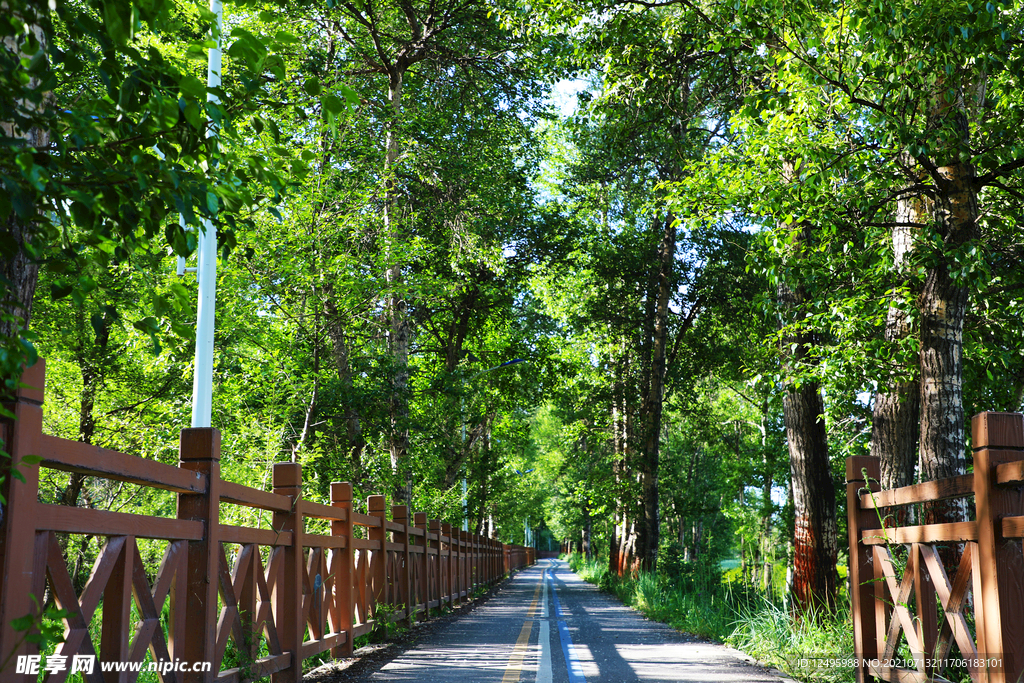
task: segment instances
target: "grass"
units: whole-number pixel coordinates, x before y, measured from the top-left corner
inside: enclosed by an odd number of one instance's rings
[[[844,682],[853,680],[853,666],[836,666],[828,660],[848,658],[854,651],[852,625],[847,607],[842,605],[835,614],[811,613],[796,619],[778,603],[765,600],[760,604],[748,605],[738,610],[734,628],[728,639],[730,644],[759,660],[775,666],[801,680],[812,681]]]
[[[643,572],[621,578],[609,573],[606,561],[596,559],[588,561],[578,554],[568,558],[571,567],[583,579],[616,596],[651,619],[666,623],[678,630],[726,643],[802,681],[829,683],[853,681],[853,667],[836,666],[826,660],[847,657],[853,652],[852,628],[847,605],[842,605],[832,614],[811,614],[796,618],[778,601],[724,577],[721,570],[684,565],[674,577]]]

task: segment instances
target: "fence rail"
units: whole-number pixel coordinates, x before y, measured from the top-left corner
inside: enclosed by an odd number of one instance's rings
[[[330,650],[334,657],[351,656],[354,639],[388,622],[430,619],[430,609],[466,603],[476,588],[495,583],[509,571],[535,563],[534,550],[463,532],[404,506],[392,506],[388,515],[383,495],[368,496],[365,512],[357,511],[350,483],[333,482],[329,506],[303,498],[301,465],[283,462],[273,466],[273,492],[258,490],[221,479],[219,432],[215,429],[184,429],[180,439],[180,463],[177,467],[42,434],[44,367],[42,361],[25,372],[22,382],[28,385],[8,407],[16,420],[0,422],[0,435],[21,476],[5,469],[0,550],[0,682],[34,680],[37,675],[16,672],[16,657],[38,655],[38,649],[14,626],[17,619],[38,612],[37,602],[47,595],[66,613],[64,639],[55,653],[71,662],[75,655],[92,655],[100,662],[143,662],[148,651],[153,662],[211,663],[210,672],[156,671],[164,682],[219,681],[237,683],[270,675],[274,683],[294,683],[301,679],[303,659]],[[74,472],[176,493],[177,517],[168,518],[39,503],[39,468]],[[82,593],[75,591],[58,534],[83,534],[106,537]],[[221,509],[228,504],[272,512],[269,529],[221,524]],[[141,538],[167,541],[160,564],[151,580],[136,541]],[[101,671],[99,666],[83,677],[90,683],[130,683],[138,678],[138,671]],[[307,519],[327,521],[331,533],[306,532]],[[47,681],[65,681],[71,667],[47,673]],[[230,643],[234,666],[223,668]],[[24,456],[39,456],[40,464],[22,463]]]
[[[965,671],[975,683],[1014,683],[1024,677],[1024,556],[1020,540],[1024,533],[1024,418],[1021,414],[985,412],[972,419],[973,473],[880,492],[878,457],[850,457],[846,463],[848,524],[850,557],[849,572],[857,681],[945,681],[951,667]],[[966,521],[902,525],[909,516],[905,506],[920,506],[974,496]]]

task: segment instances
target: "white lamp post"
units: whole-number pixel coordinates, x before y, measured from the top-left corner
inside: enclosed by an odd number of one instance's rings
[[[213,347],[215,323],[217,239],[216,227],[212,221],[203,218],[198,244],[198,301],[192,413],[192,427],[210,427],[212,412],[212,387]],[[221,83],[221,35],[223,27],[223,8],[221,0],[210,0],[210,10],[216,15],[216,25],[214,38],[216,45],[209,50],[207,88],[218,88]],[[208,138],[216,138],[218,133],[217,127],[211,123],[207,132]],[[219,105],[219,98],[208,92],[207,101]]]

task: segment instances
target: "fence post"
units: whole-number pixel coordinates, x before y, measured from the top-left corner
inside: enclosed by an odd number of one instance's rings
[[[466,601],[469,602],[471,592],[476,586],[477,548],[475,533],[465,532],[466,546],[466,559]]]
[[[447,602],[450,607],[454,607],[455,565],[454,567],[453,550],[452,527],[451,523],[442,523],[441,527],[442,533],[447,540],[445,551],[445,561],[443,566],[444,586],[444,592]]]
[[[368,514],[377,518],[375,526],[367,528],[369,540],[379,542],[379,550],[370,550],[371,558],[369,571],[370,577],[370,589],[372,597],[374,622],[380,617],[378,605],[388,602],[387,586],[388,580],[387,574],[386,527],[385,497],[381,495],[370,495],[367,500],[367,506]]]
[[[188,672],[183,675],[186,681],[215,681],[220,663],[215,660],[218,616],[218,595],[220,560],[220,546],[218,535],[221,479],[219,462],[220,458],[221,436],[218,430],[213,428],[189,428],[180,431],[179,467],[206,477],[207,484],[205,493],[179,493],[177,500],[177,518],[200,521],[204,524],[204,540],[189,542],[187,562],[187,595],[184,616],[187,624],[175,624],[171,626],[172,633],[184,631],[185,640],[181,660],[189,662],[211,662],[213,670],[207,673]],[[172,615],[182,614],[181,609],[174,609]]]
[[[460,586],[463,602],[468,602],[472,585],[471,578],[472,548],[469,540],[470,538],[468,530],[460,532],[461,564],[461,570],[462,574]]]
[[[467,531],[462,533],[463,540],[464,544],[463,548],[464,552],[463,556],[464,568],[464,586],[465,592],[464,601],[469,602],[470,596],[473,586],[473,572],[474,551],[471,533]]]
[[[302,545],[304,529],[303,518],[299,508],[302,490],[301,464],[288,462],[273,464],[273,493],[292,498],[291,510],[284,512],[274,512],[272,526],[277,533],[292,532],[292,543],[284,548],[283,569],[279,579],[279,589],[276,596],[276,624],[283,651],[292,653],[292,660],[288,667],[272,675],[272,683],[299,683],[302,679],[302,645],[304,640],[305,624],[303,609],[303,591],[302,586],[303,560]]]
[[[876,492],[879,486],[880,468],[879,458],[870,456],[850,456],[846,460],[849,561],[848,573],[854,636],[855,678],[858,683],[866,683],[872,679],[864,660],[877,660],[879,656],[875,609],[875,577],[873,549],[862,544],[862,531],[880,527],[876,509],[861,509],[860,495],[866,488]],[[865,472],[869,481],[865,482]]]
[[[332,657],[353,657],[353,622],[354,612],[352,596],[354,567],[353,562],[352,532],[353,524],[352,487],[350,482],[332,482],[331,487],[331,505],[345,510],[345,519],[332,521],[331,530],[332,536],[346,538],[345,547],[332,551],[332,570],[335,574],[334,580],[337,620],[335,631],[346,631],[346,641],[332,649]]]
[[[469,551],[467,541],[468,531],[458,531],[459,547],[459,597],[460,605],[468,600],[469,593],[468,582],[468,555]]]
[[[1019,540],[1002,538],[1001,518],[1024,514],[1024,491],[1018,486],[1012,488],[996,486],[996,466],[1024,458],[1024,416],[1018,413],[983,412],[972,418],[972,444],[974,451],[975,504],[978,533],[978,562],[975,567],[975,609],[979,657],[1001,659],[1002,667],[988,667],[988,680],[993,683],[1016,682],[1024,671],[1024,637],[1020,616],[1024,611],[1024,598],[1020,578],[1024,573],[1024,561]]]
[[[36,544],[34,513],[38,495],[38,465],[22,464],[22,458],[33,453],[37,435],[41,434],[42,404],[44,400],[45,362],[40,358],[35,365],[24,370],[20,382],[28,386],[16,391],[13,403],[5,403],[3,407],[14,414],[14,419],[0,419],[0,446],[11,456],[0,464],[0,472],[3,476],[2,491],[4,498],[0,531],[0,661],[10,655],[9,665],[12,672],[16,655],[36,654],[38,647],[25,641],[15,650],[23,635],[13,629],[12,621],[35,612],[35,606],[30,597],[30,593],[42,604],[44,597],[39,587],[41,577],[33,576],[35,563],[32,549]],[[23,476],[24,482],[12,475],[12,467]]]
[[[429,619],[430,601],[431,592],[430,569],[431,565],[429,552],[432,545],[429,539],[430,532],[426,513],[418,512],[414,514],[415,527],[423,531],[422,541],[423,551],[420,565],[418,586],[413,586],[416,590],[417,600],[422,600],[424,613],[422,619],[425,621]]]
[[[428,550],[434,550],[436,559],[428,563],[428,567],[434,567],[433,581],[428,581],[427,600],[427,615],[429,616],[430,603],[434,601],[436,595],[437,608],[440,613],[444,603],[443,598],[443,569],[441,543],[442,530],[440,520],[432,519],[428,521],[428,532],[437,538],[429,540]]]
[[[471,552],[470,557],[471,558],[469,572],[470,570],[470,577],[468,583],[471,590],[475,590],[479,586],[480,560],[480,548],[479,537],[475,534],[470,534],[469,539]]]
[[[452,589],[452,607],[461,603],[462,578],[461,547],[462,532],[457,528],[452,528],[450,537],[451,541],[450,545],[450,549],[454,550],[455,555],[451,563]]]
[[[400,601],[404,604],[405,624],[410,625],[415,618],[412,592],[411,587],[412,569],[410,561],[410,535],[408,531],[410,523],[408,506],[397,506],[392,506],[392,521],[402,526],[402,531],[393,531],[393,542],[402,546],[400,551],[401,562],[398,568],[398,575],[395,579],[394,584],[397,588],[395,600],[396,603]]]

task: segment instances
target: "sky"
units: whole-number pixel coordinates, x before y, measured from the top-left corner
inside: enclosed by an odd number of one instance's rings
[[[564,79],[555,83],[552,88],[549,99],[563,117],[572,115],[576,112],[577,106],[577,94],[587,89],[588,85],[587,81],[580,79]]]

